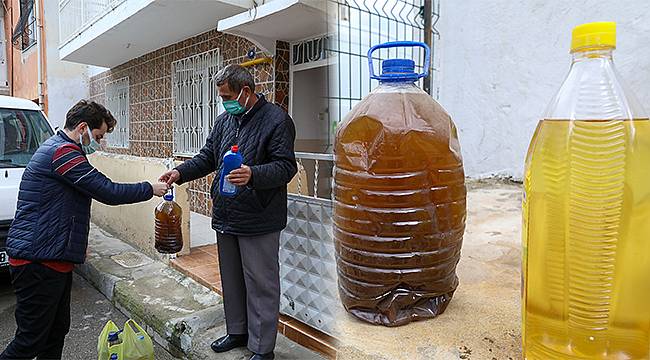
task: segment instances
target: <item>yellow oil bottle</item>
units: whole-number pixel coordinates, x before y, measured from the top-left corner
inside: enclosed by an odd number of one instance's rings
[[[539,124],[529,148],[524,179],[523,222],[523,333],[524,357],[528,360],[580,359],[648,359],[650,355],[650,122],[641,107],[623,84],[614,66],[612,55],[616,42],[615,23],[591,23],[576,27],[573,32],[572,45],[573,61],[568,75]]]

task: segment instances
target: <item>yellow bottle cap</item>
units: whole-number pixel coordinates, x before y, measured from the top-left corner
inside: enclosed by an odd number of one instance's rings
[[[576,26],[573,30],[572,37],[571,52],[573,52],[587,48],[616,48],[616,22],[594,22]]]

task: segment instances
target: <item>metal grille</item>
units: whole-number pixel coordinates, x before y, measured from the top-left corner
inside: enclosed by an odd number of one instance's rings
[[[302,186],[313,188],[314,192],[311,196],[288,194],[288,213],[287,226],[281,235],[280,250],[280,272],[282,293],[280,311],[330,335],[334,335],[335,320],[339,304],[332,224],[333,207],[329,192],[325,198],[318,195],[319,183],[331,181],[333,160],[333,154],[296,153],[296,158],[301,164],[307,161],[314,162],[314,173],[305,177],[312,179],[309,184],[298,183],[299,194]],[[301,165],[302,171],[312,172]]]
[[[107,134],[107,144],[112,147],[125,148],[129,148],[129,111],[130,107],[129,86],[129,78],[125,77],[109,83],[106,86],[106,105],[117,121],[117,123],[112,133]]]
[[[204,144],[211,130],[216,118],[223,110],[214,77],[222,66],[219,50],[215,49],[207,52],[176,61],[172,63],[172,84],[174,135],[174,154],[184,156],[192,156],[198,152]]]
[[[301,41],[291,44],[292,51],[291,56],[292,66],[308,65],[306,64],[312,65],[326,60],[327,55],[326,48],[326,44],[328,40],[327,35],[315,38]]]
[[[331,133],[329,142],[332,142],[336,126],[354,106],[378,84],[377,80],[370,80],[366,54],[371,46],[390,41],[424,41],[424,18],[423,14],[424,0],[330,0],[328,10],[333,21],[330,26],[332,41],[327,41],[327,50],[332,58],[329,76],[330,82],[328,91]],[[424,52],[421,48],[392,48],[379,50],[374,53],[375,71],[379,71],[378,61],[388,58],[409,58],[416,62],[416,71],[422,72]],[[437,11],[432,14],[434,25],[438,15]]]
[[[13,28],[12,41],[14,46],[24,51],[36,44],[37,40],[37,25],[34,6],[34,0],[20,0],[20,16],[14,30]]]

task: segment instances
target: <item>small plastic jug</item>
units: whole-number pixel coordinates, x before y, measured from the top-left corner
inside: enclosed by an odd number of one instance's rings
[[[241,167],[243,160],[241,155],[239,151],[238,145],[232,145],[231,150],[226,153],[223,158],[223,166],[222,171],[220,175],[219,190],[222,196],[230,197],[234,196],[237,192],[237,186],[229,182],[226,177],[230,172]]]
[[[173,188],[168,193],[164,195],[163,200],[155,209],[155,248],[159,253],[168,254],[174,254],[180,252],[183,246],[182,231],[182,208],[174,201]]]

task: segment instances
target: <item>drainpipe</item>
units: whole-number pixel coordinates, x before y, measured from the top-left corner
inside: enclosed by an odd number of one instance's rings
[[[37,88],[38,94],[38,104],[43,110],[44,106],[43,81],[42,70],[43,67],[42,62],[42,47],[41,38],[42,26],[41,17],[40,0],[34,0],[35,19],[37,27],[36,36],[37,56],[38,62],[37,60],[38,82]]]

